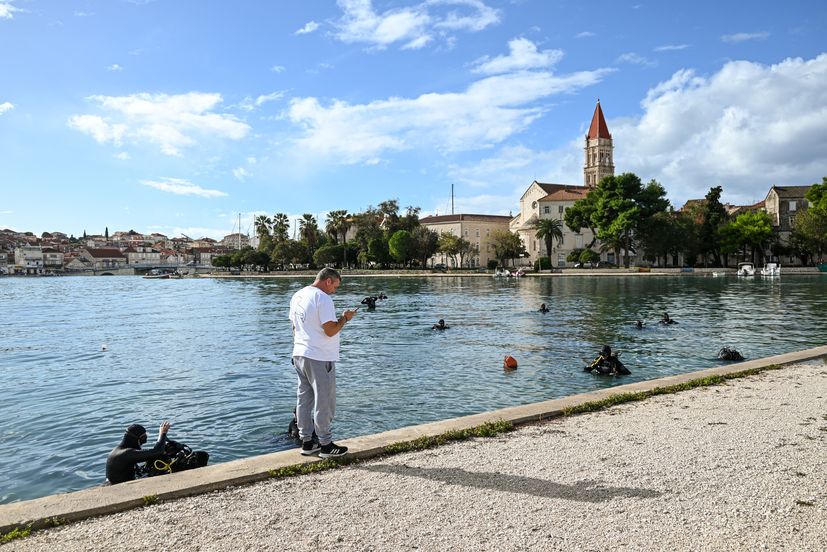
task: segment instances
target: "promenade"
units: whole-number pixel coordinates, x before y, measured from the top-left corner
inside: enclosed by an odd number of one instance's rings
[[[826,550],[827,540],[827,364],[819,360],[675,394],[664,395],[598,412],[529,425],[495,438],[459,442],[434,449],[369,460],[336,470],[266,482],[168,502],[39,532],[3,546],[3,550],[412,550]]]

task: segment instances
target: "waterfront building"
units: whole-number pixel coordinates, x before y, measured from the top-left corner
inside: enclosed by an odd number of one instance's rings
[[[151,247],[142,246],[131,246],[122,252],[127,257],[127,264],[132,265],[155,266],[161,263],[161,255],[159,251]]]
[[[585,198],[603,177],[614,175],[613,149],[613,141],[598,100],[588,132],[585,137],[584,158],[584,185],[532,182],[520,198],[520,212],[510,221],[509,229],[520,237],[528,254],[527,263],[532,264],[538,259],[547,255],[547,249],[544,241],[536,237],[537,230],[536,225],[541,219],[555,219],[563,221],[565,213],[575,202]],[[592,232],[585,228],[578,232],[573,232],[562,222],[563,238],[559,244],[555,242],[552,249],[551,264],[555,267],[566,267],[566,258],[572,251],[583,249],[591,245],[599,251]],[[612,250],[601,254],[601,260],[617,263]]]
[[[91,269],[92,265],[81,257],[77,256],[73,256],[69,257],[68,256],[64,258],[64,262],[63,267],[64,271],[79,271]]]
[[[15,272],[26,274],[38,274],[42,273],[44,268],[43,257],[43,252],[41,246],[31,245],[23,245],[25,246],[16,247],[14,251],[15,267],[14,265]]]
[[[86,247],[81,252],[81,257],[87,261],[95,270],[111,269],[118,269],[126,266],[127,260],[125,256],[116,248],[92,248]]]
[[[812,186],[771,186],[764,201],[766,211],[771,217],[773,225],[779,232],[782,240],[786,242],[789,237],[795,215],[811,206],[805,196]]]
[[[234,249],[236,250],[241,249],[250,245],[250,241],[249,237],[245,234],[237,233],[233,233],[225,236],[220,243],[221,246],[230,249]]]
[[[452,215],[427,216],[419,220],[421,225],[440,234],[451,233],[470,242],[474,248],[474,252],[463,259],[463,268],[486,267],[490,260],[496,259],[490,237],[495,230],[508,231],[511,216],[468,214],[457,214]],[[456,268],[457,260],[443,253],[439,253],[430,259],[430,264],[440,263]]]
[[[203,248],[207,249],[216,247],[219,243],[217,241],[211,238],[203,237],[197,240],[192,240],[190,246],[194,248]]]
[[[63,268],[64,260],[64,253],[50,247],[46,248],[42,248],[43,262],[44,268],[48,270],[60,270]]]

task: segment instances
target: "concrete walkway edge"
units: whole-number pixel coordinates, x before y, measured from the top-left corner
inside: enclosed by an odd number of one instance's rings
[[[113,486],[103,486],[4,505],[0,505],[0,534],[30,524],[35,529],[128,510],[158,501],[163,501],[200,494],[229,487],[270,479],[274,470],[295,465],[320,461],[314,457],[304,457],[295,449],[242,459],[169,475],[144,479]],[[505,421],[518,425],[559,417],[569,408],[623,394],[650,391],[654,389],[682,384],[713,376],[724,376],[775,365],[789,365],[827,357],[827,345],[815,348],[683,374],[629,384],[557,399],[398,429],[376,434],[353,438],[341,442],[353,451],[352,458],[364,459],[383,455],[388,445],[480,426],[486,422]]]

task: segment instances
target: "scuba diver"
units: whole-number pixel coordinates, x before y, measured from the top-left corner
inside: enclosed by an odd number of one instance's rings
[[[377,298],[380,300],[384,300],[388,299],[388,297],[384,292],[380,292]]]
[[[449,326],[445,324],[445,323],[444,319],[439,319],[437,323],[432,326],[432,330],[444,330],[449,328]]]
[[[599,355],[590,365],[585,367],[583,371],[603,375],[630,375],[631,372],[625,367],[618,357],[618,353],[612,353],[610,346],[604,344]]]
[[[361,304],[363,304],[367,305],[367,310],[375,310],[376,308],[376,302],[378,298],[379,297],[373,296],[366,296],[361,302]]]
[[[550,312],[545,303],[543,303],[540,305],[540,309],[539,307],[538,312],[542,313],[546,313]]]
[[[722,360],[731,361],[743,361],[744,357],[735,349],[727,347],[722,347],[718,353],[718,359]]]
[[[296,407],[293,407],[293,417],[289,424],[287,433],[298,445],[302,444],[298,427],[298,422],[297,418]],[[319,444],[318,437],[314,428],[311,439],[314,444]]]
[[[640,320],[636,320],[636,321],[634,324],[636,329],[643,329],[645,325],[645,323],[644,322]]]
[[[662,317],[660,321],[663,324],[668,325],[675,324],[678,322],[677,321],[669,317],[668,313],[664,312]]]
[[[116,484],[134,480],[138,472],[137,464],[143,462],[150,462],[164,457],[165,446],[167,441],[167,433],[171,424],[164,420],[159,429],[158,439],[152,449],[141,450],[141,445],[147,442],[147,433],[144,427],[138,424],[131,425],[127,428],[120,444],[111,451],[107,458],[106,467],[106,479],[111,484]]]

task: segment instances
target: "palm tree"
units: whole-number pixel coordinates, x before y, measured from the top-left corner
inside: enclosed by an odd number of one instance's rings
[[[275,243],[283,242],[288,240],[289,236],[288,229],[289,231],[289,219],[287,215],[283,213],[276,213],[273,218],[272,221],[273,239]]]
[[[302,237],[307,243],[311,258],[314,251],[319,230],[316,218],[311,214],[305,212],[299,220],[299,232]]]
[[[255,225],[256,231],[259,237],[260,238],[266,235],[269,237],[272,223],[272,219],[265,215],[258,215],[255,220]]]
[[[346,243],[346,234],[349,227],[348,216],[347,210],[338,210],[329,212],[327,216],[326,231],[328,234],[332,236],[337,244],[339,243],[339,235],[342,235],[343,239],[342,243]]]
[[[543,239],[546,246],[547,255],[551,260],[553,244],[556,240],[557,246],[563,241],[563,224],[562,220],[554,219],[540,219],[534,224],[534,228],[537,229],[536,236],[538,238]]]
[[[615,262],[619,267],[621,261],[620,250],[626,247],[626,238],[621,234],[605,237],[600,243],[600,251],[603,252],[610,251],[614,252]]]

